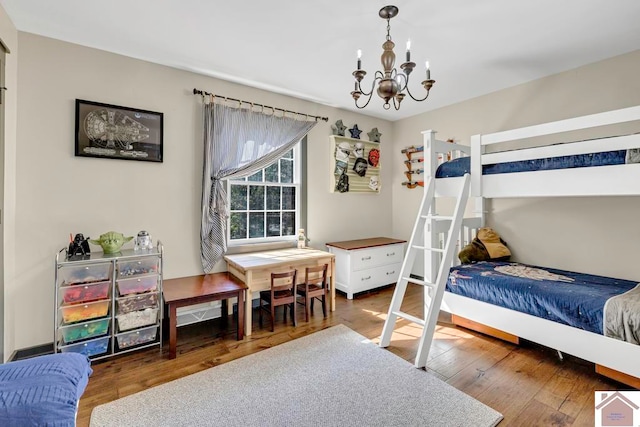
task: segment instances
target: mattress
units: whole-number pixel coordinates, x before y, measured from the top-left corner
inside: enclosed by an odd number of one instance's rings
[[[565,156],[501,163],[495,164],[483,165],[483,175],[523,172],[560,169],[603,166],[612,165],[625,164],[627,154],[627,150],[617,150],[604,152]],[[458,177],[470,172],[470,157],[461,157],[444,163],[439,166],[436,171],[436,178]]]
[[[448,292],[514,310],[603,335],[603,312],[606,301],[610,298],[624,293],[636,287],[639,283],[631,281],[508,262],[481,262],[462,265],[451,268],[446,288]]]
[[[0,425],[7,426],[74,426],[78,402],[88,383],[88,379],[92,372],[89,360],[86,356],[75,353],[62,353],[58,354],[46,355],[0,365]]]

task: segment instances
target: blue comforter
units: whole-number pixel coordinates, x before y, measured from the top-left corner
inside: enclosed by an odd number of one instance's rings
[[[547,170],[614,165],[621,164],[625,164],[626,150],[617,150],[604,152],[539,159],[492,164],[483,166],[483,175],[521,172]],[[458,177],[470,172],[470,157],[462,157],[441,164],[436,171],[436,178]]]
[[[88,379],[92,372],[89,359],[83,355],[75,353],[62,353],[42,356],[0,365],[0,426],[75,426],[75,418],[78,402],[88,383]]]
[[[600,334],[603,334],[603,312],[605,303],[609,298],[626,292],[637,286],[637,282],[584,274],[507,262],[479,262],[479,263],[456,266],[451,269],[446,287],[449,292],[521,312]]]

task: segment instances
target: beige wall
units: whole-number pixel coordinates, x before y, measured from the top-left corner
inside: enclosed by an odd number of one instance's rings
[[[422,193],[418,190],[409,190],[401,186],[404,176],[401,171],[403,156],[399,151],[405,145],[422,144],[421,131],[431,129],[438,131],[439,139],[451,138],[468,145],[471,135],[498,131],[636,105],[640,104],[640,50],[631,53],[507,89],[403,120],[394,122],[394,163],[397,167],[393,177],[393,235],[398,238],[409,238]],[[589,198],[558,198],[494,199],[488,203],[488,224],[495,227],[504,237],[512,249],[516,260],[539,265],[640,281],[640,273],[636,265],[639,252],[640,232],[637,221],[640,210],[640,197],[593,197]]]
[[[13,350],[11,345],[15,332],[13,324],[8,321],[9,314],[13,312],[13,301],[14,289],[10,284],[15,282],[16,275],[15,264],[16,257],[14,252],[16,235],[16,211],[15,207],[16,193],[16,152],[17,112],[18,77],[18,34],[16,29],[3,8],[0,5],[0,40],[10,52],[6,55],[5,70],[5,84],[8,89],[5,93],[5,108],[4,129],[0,129],[4,134],[4,147],[0,147],[0,158],[2,162],[0,173],[4,172],[2,192],[3,201],[0,207],[2,211],[2,231],[0,235],[3,239],[0,253],[3,257],[1,280],[4,286],[4,295],[0,300],[4,306],[0,309],[0,315],[4,316],[3,322],[4,330],[2,354],[0,354],[0,362],[8,358]]]
[[[199,231],[202,154],[202,126],[200,98],[191,94],[194,87],[233,97],[329,118],[329,122],[321,122],[308,135],[308,208],[307,233],[313,246],[323,248],[326,241],[391,234],[391,167],[382,170],[382,193],[375,195],[329,193],[329,180],[333,170],[332,155],[329,151],[330,124],[339,119],[351,126],[356,123],[367,131],[376,126],[389,142],[392,123],[175,69],[25,33],[19,33],[20,56],[19,77],[16,224],[16,278],[7,284],[12,308],[7,314],[7,347],[11,349],[51,342],[53,336],[54,258],[57,251],[68,243],[69,233],[81,232],[94,238],[110,229],[131,235],[144,228],[165,245],[165,278],[200,274]],[[74,157],[74,103],[76,98],[155,111],[164,112],[164,163],[158,163]]]
[[[0,10],[0,35],[13,51],[8,61],[7,85],[18,89],[8,91],[5,162],[5,359],[13,350],[52,341],[53,332],[54,255],[67,242],[69,233],[82,232],[93,237],[111,229],[131,235],[143,228],[166,245],[165,277],[169,278],[201,273],[198,236],[202,149],[200,100],[190,92],[195,87],[238,98],[330,118],[329,123],[321,122],[308,135],[308,208],[307,233],[314,246],[322,249],[324,242],[384,235],[408,239],[422,192],[401,187],[404,168],[401,147],[422,143],[421,130],[436,129],[442,139],[452,137],[467,144],[471,135],[640,104],[640,51],[495,93],[404,120],[391,123],[353,113],[154,64],[25,33],[17,33],[4,13]],[[632,264],[640,231],[633,222],[640,207],[640,198],[555,199],[495,200],[490,204],[489,223],[497,227],[510,244],[517,259],[543,265],[639,280]],[[165,160],[163,164],[73,157],[74,102],[75,98],[164,112],[165,124]],[[377,126],[382,134],[382,190],[379,195],[330,193],[328,188],[333,157],[329,150],[330,124],[341,118],[349,127],[356,123],[366,131]],[[17,60],[17,46],[21,47],[19,66]]]

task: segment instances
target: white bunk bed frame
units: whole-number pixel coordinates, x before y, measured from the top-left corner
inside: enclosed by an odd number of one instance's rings
[[[463,153],[471,156],[471,195],[476,198],[474,218],[465,218],[458,241],[460,248],[469,243],[475,235],[475,230],[484,225],[484,198],[519,197],[640,195],[640,164],[630,164],[490,175],[481,175],[482,165],[521,160],[634,148],[640,148],[640,134],[622,136],[484,154],[487,146],[500,143],[640,120],[640,106],[611,111],[484,135],[476,135],[471,138],[471,147],[436,140],[434,131],[423,131],[425,177],[435,177],[439,153]],[[594,363],[598,373],[640,389],[640,346],[469,298],[445,292],[440,310],[448,312],[456,324],[516,343],[522,338]],[[436,196],[452,197],[456,178],[438,178],[436,182]],[[431,277],[438,267],[438,253],[424,259],[425,278]],[[448,227],[447,223],[433,227],[431,239],[435,244]]]

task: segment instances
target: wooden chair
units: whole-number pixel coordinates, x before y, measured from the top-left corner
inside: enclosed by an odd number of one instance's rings
[[[296,296],[295,291],[297,276],[297,271],[293,270],[282,273],[271,273],[271,286],[270,290],[260,291],[259,323],[262,328],[262,315],[263,311],[268,312],[271,317],[271,330],[273,333],[275,326],[275,308],[281,305],[285,305],[284,312],[284,319],[286,323],[286,318],[287,304],[291,309],[291,314],[294,326],[297,326],[296,315]],[[263,307],[263,301],[269,304]]]
[[[328,297],[329,288],[327,280],[327,276],[328,264],[311,267],[307,267],[305,271],[305,282],[297,286],[297,294],[303,298],[303,302],[300,302],[305,305],[306,321],[309,322],[309,313],[313,314],[313,304],[314,298],[321,300],[324,319],[327,317],[326,306],[326,301]]]

